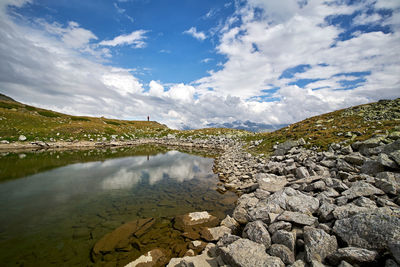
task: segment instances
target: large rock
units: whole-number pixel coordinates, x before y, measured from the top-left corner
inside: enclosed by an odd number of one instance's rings
[[[330,261],[336,264],[343,260],[349,263],[354,264],[365,263],[374,261],[378,255],[377,251],[373,251],[361,248],[355,247],[344,247],[346,248],[341,248],[339,249],[329,257]]]
[[[119,249],[128,249],[129,251],[130,241],[131,237],[135,236],[140,237],[144,233],[154,224],[155,220],[153,218],[144,219],[136,220],[126,223],[116,229],[112,232],[107,234],[97,242],[94,246],[92,250],[92,254],[94,258],[101,254],[106,254]]]
[[[271,213],[280,214],[285,210],[307,214],[311,215],[313,213],[318,209],[319,205],[319,200],[313,197],[304,194],[297,190],[290,188],[285,188],[277,192],[276,192],[266,199],[259,202],[257,206],[249,212],[249,216],[251,221],[262,220],[267,223],[271,223],[269,216]]]
[[[225,217],[226,218],[222,220],[220,224],[221,226],[225,226],[229,228],[234,232],[236,231],[239,226],[239,223],[233,218],[228,215]]]
[[[282,221],[292,222],[303,225],[312,225],[316,223],[317,222],[317,218],[302,213],[296,212],[285,211],[276,219]]]
[[[316,260],[320,262],[324,261],[325,258],[333,253],[337,251],[337,241],[335,236],[332,236],[326,233],[324,230],[311,227],[304,227],[304,238],[305,246],[306,260],[309,262]]]
[[[269,255],[278,257],[282,260],[284,264],[289,265],[289,264],[293,264],[295,260],[294,252],[292,251],[287,247],[283,245],[279,244],[273,244],[268,251]]]
[[[385,193],[381,190],[368,183],[361,181],[356,181],[358,182],[354,182],[350,188],[342,193],[342,196],[344,196],[348,199],[352,199],[363,196],[380,195],[384,194]]]
[[[284,230],[278,230],[273,234],[272,238],[272,242],[275,244],[280,244],[284,245],[290,249],[292,251],[294,251],[295,247],[296,236],[293,232],[289,232]]]
[[[350,246],[362,247],[366,249],[381,250],[388,249],[388,244],[400,239],[400,219],[394,216],[378,213],[360,213],[351,217],[339,220],[336,221],[334,225],[333,230],[338,236]]]
[[[337,207],[336,207],[332,213],[335,219],[341,219],[349,217],[359,213],[367,212],[371,211],[371,208],[369,207],[360,207],[351,203],[349,204],[341,206]]]
[[[271,244],[271,240],[270,235],[265,225],[262,221],[255,221],[247,224],[243,231],[243,237],[247,238],[255,242],[262,244],[267,248],[269,248]]]
[[[279,144],[274,152],[274,155],[277,156],[282,156],[286,154],[291,148],[298,146],[298,142],[297,141],[289,140],[283,143]]]
[[[255,176],[259,185],[259,189],[264,190],[270,192],[275,192],[280,190],[286,186],[287,182],[286,177],[282,176],[277,176],[273,174],[261,173],[260,173]]]
[[[226,246],[219,247],[220,254],[223,261],[228,264],[234,267],[241,267],[268,266],[285,267],[284,263],[278,258],[269,256],[266,252],[265,246],[247,239],[239,239]]]
[[[129,263],[129,264],[125,265],[125,267],[152,267],[165,266],[166,263],[168,263],[168,259],[164,253],[159,249],[153,249],[146,254],[141,256],[137,259],[136,260]]]

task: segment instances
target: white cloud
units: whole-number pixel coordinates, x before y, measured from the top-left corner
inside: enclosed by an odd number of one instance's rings
[[[213,60],[212,58],[206,58],[200,61],[203,63],[207,63]]]
[[[100,42],[99,45],[106,46],[111,46],[115,47],[116,46],[127,45],[131,45],[136,48],[144,48],[146,45],[146,41],[145,43],[144,39],[148,38],[144,35],[148,32],[144,30],[137,30],[129,34],[123,35],[118,36],[111,40],[107,40],[103,41]]]
[[[182,84],[184,83],[180,83],[181,84],[172,85],[167,93],[167,94],[169,97],[175,100],[186,102],[190,102],[193,100],[194,92],[195,94],[195,89],[193,86]]]
[[[153,80],[149,83],[150,90],[149,88],[149,93],[151,96],[155,96],[159,97],[163,96],[164,92],[164,88],[160,83]]]
[[[183,32],[185,34],[186,34],[190,35],[196,39],[203,41],[204,40],[207,38],[204,32],[200,31],[199,33],[196,28],[197,27],[191,27],[190,29]]]

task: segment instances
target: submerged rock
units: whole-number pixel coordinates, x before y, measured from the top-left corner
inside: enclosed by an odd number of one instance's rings
[[[136,260],[131,262],[124,267],[134,267],[138,266],[145,267],[153,267],[164,266],[168,261],[167,257],[166,256],[161,249],[153,249],[146,254],[141,256],[137,259]]]

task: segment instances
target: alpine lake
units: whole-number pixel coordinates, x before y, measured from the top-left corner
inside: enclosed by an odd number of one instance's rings
[[[175,216],[197,211],[207,211],[221,220],[228,214],[232,213],[237,196],[232,191],[222,194],[217,191],[218,178],[212,171],[214,155],[203,151],[179,151],[161,146],[144,145],[130,147],[63,150],[34,151],[19,153],[0,153],[0,266],[123,266],[153,248],[161,248],[168,251],[168,257],[181,256],[186,251],[189,240],[173,227]],[[99,258],[94,258],[92,252],[93,246],[103,237],[129,221],[152,218],[154,222],[149,230],[139,237],[134,248],[122,249]]]

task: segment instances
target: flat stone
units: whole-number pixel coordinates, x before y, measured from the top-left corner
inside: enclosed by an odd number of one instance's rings
[[[380,163],[378,161],[372,160],[366,160],[363,165],[362,165],[360,170],[362,174],[363,173],[364,173],[368,174],[373,175],[377,173],[385,171],[384,170],[384,166]]]
[[[269,233],[265,225],[262,221],[255,221],[247,224],[243,231],[243,237],[247,238],[255,242],[262,244],[267,248],[269,248],[271,244],[271,238]]]
[[[384,194],[385,193],[381,190],[368,183],[361,181],[356,181],[358,182],[354,182],[350,188],[342,193],[342,196],[344,196],[348,199],[352,199],[363,196],[380,195]]]
[[[150,228],[154,224],[155,220],[153,218],[144,219],[136,220],[126,223],[116,229],[110,233],[107,234],[96,243],[93,248],[92,252],[95,256],[102,254],[109,253],[117,249],[126,248],[129,244],[130,238],[137,232],[141,230]]]
[[[203,212],[194,212],[183,215],[176,216],[174,220],[174,228],[179,230],[183,232],[188,232],[193,231],[194,228],[200,229],[200,227],[212,227],[217,226],[219,222],[218,220],[219,219],[205,211]]]
[[[354,246],[374,250],[383,250],[388,249],[389,244],[397,240],[400,240],[400,219],[394,216],[380,213],[360,213],[351,217],[343,219],[337,220],[334,225],[333,230],[338,236],[350,246]]]
[[[285,265],[293,264],[295,260],[295,257],[293,251],[292,251],[287,247],[283,245],[279,244],[274,244],[269,248],[268,253],[269,255],[279,257]]]
[[[335,263],[337,264],[341,261],[343,260],[347,262],[353,264],[357,263],[356,264],[372,262],[375,260],[378,255],[377,251],[373,251],[361,248],[355,247],[347,247],[343,248],[340,248],[334,253],[329,257],[330,261]]]
[[[260,173],[256,175],[256,177],[257,181],[261,190],[264,190],[270,192],[275,192],[280,190],[286,186],[287,182],[286,178],[283,176],[277,176],[273,174],[261,173]]]
[[[392,160],[387,154],[382,153],[378,155],[377,162],[379,162],[382,166],[394,169],[398,167],[397,163]]]
[[[296,212],[284,211],[277,219],[277,220],[284,221],[292,222],[303,225],[312,225],[316,223],[317,222],[317,218],[302,213]]]
[[[335,236],[332,236],[326,233],[324,230],[306,226],[304,229],[304,238],[305,246],[306,260],[309,262],[316,260],[320,262],[323,262],[325,258],[333,253],[337,251],[337,241]]]
[[[367,212],[371,211],[371,208],[369,207],[360,207],[352,203],[342,206],[336,207],[332,213],[335,219],[341,219],[349,217],[359,213]]]

